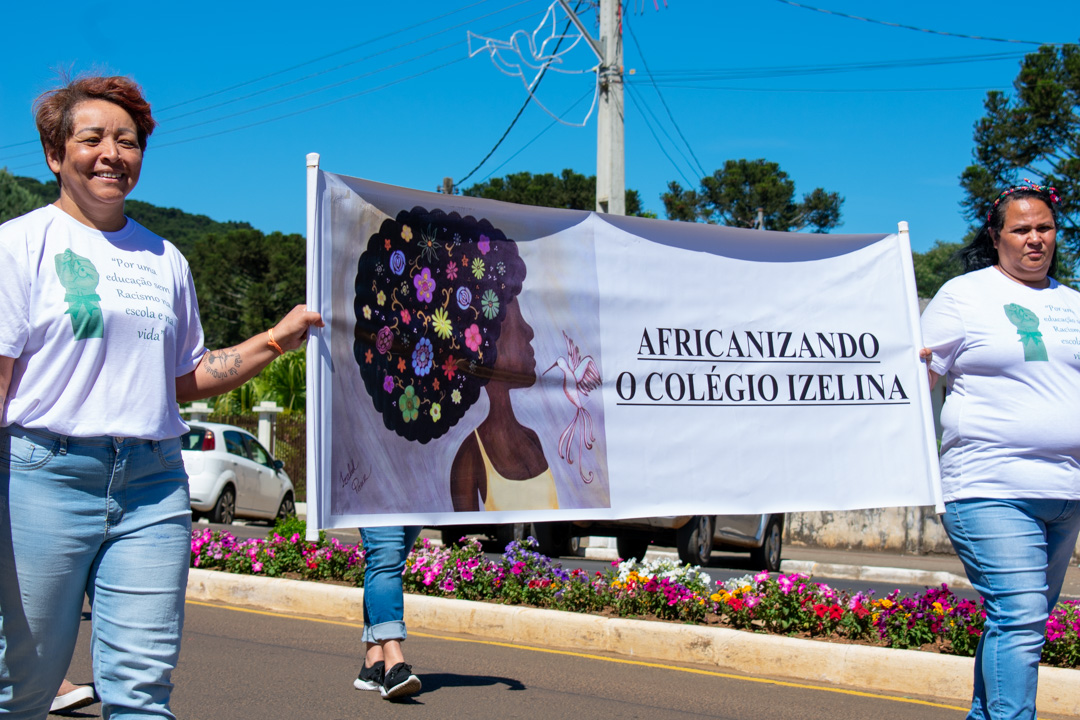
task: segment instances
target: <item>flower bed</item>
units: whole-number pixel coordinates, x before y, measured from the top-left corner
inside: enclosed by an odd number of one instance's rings
[[[421,537],[408,558],[403,578],[404,591],[427,595],[629,617],[721,626],[758,632],[846,641],[894,648],[931,650],[964,656],[973,656],[986,618],[981,603],[955,597],[945,585],[906,597],[895,591],[880,600],[871,593],[838,591],[803,574],[773,575],[765,572],[717,584],[698,568],[677,565],[670,560],[616,562],[603,572],[572,571],[533,550],[532,540],[511,543],[498,561],[488,559],[475,539],[455,546],[436,545]],[[344,544],[333,538],[312,543],[304,541],[302,521],[280,522],[268,540],[238,540],[226,531],[197,530],[192,533],[191,566],[247,574],[342,582],[362,588],[364,576],[363,546]],[[1042,662],[1063,667],[1080,666],[1080,600],[1059,603],[1049,619]]]

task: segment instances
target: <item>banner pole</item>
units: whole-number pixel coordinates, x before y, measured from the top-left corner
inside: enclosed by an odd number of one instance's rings
[[[925,439],[925,458],[927,474],[933,484],[932,490],[935,501],[935,511],[940,514],[944,512],[944,507],[940,483],[940,469],[937,460],[937,447],[936,426],[933,415],[933,405],[927,371],[928,364],[915,356],[919,375],[917,389],[924,412],[923,423]],[[919,340],[916,353],[922,348],[919,300],[915,276],[910,242],[909,225],[907,221],[899,221],[898,232],[903,258],[905,282],[909,305],[908,311],[912,326],[912,335]]]
[[[316,328],[310,328],[306,351],[306,473],[306,541],[313,542],[318,540],[318,533],[321,526],[322,506],[321,497],[322,483],[318,482],[321,454],[318,445],[316,427],[321,396],[322,371],[319,366],[320,350],[320,331]],[[316,221],[320,154],[309,152],[306,156],[307,177],[306,218],[306,252],[307,268],[306,301],[308,309],[323,311],[319,306],[321,269],[320,254],[316,244]]]

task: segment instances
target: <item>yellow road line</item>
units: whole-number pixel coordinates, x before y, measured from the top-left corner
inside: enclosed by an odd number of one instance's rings
[[[499,647],[573,657],[621,664],[660,669],[777,686],[811,690],[961,711],[966,713],[970,708],[901,697],[851,690],[760,678],[671,665],[567,651],[486,640],[452,637],[412,631],[408,635],[416,637]],[[363,623],[308,617],[198,601],[188,600],[187,604],[259,615],[363,629]]]

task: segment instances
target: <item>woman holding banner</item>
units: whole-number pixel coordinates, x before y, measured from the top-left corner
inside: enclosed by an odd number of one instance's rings
[[[1048,616],[1056,603],[1080,528],[1080,294],[1056,281],[1056,190],[1028,183],[1005,190],[995,201],[979,234],[961,253],[967,273],[944,284],[923,315],[924,359],[928,360],[931,385],[945,375],[949,391],[942,413],[941,471],[946,511],[942,521],[971,582],[985,599],[986,623],[976,654],[973,700],[968,718],[1035,718],[1038,667]]]
[[[36,120],[47,163],[61,188],[57,202],[0,225],[0,265],[6,272],[0,287],[0,629],[0,715],[44,719],[66,671],[76,642],[84,594],[92,605],[94,674],[105,718],[174,717],[169,709],[170,675],[178,659],[190,549],[190,506],[179,438],[187,429],[176,404],[213,396],[242,385],[282,352],[300,347],[311,325],[323,325],[319,315],[298,305],[273,329],[226,350],[206,352],[190,268],[175,247],[124,215],[124,200],[137,184],[147,141],[156,124],[137,84],[125,77],[84,77],[41,96],[35,104]]]

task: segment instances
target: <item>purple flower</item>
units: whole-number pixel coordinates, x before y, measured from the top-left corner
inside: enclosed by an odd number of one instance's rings
[[[387,326],[383,326],[378,332],[376,338],[376,349],[379,354],[385,354],[391,349],[393,341],[393,331]]]
[[[403,252],[399,250],[395,250],[391,256],[389,265],[392,272],[396,275],[401,275],[405,269],[406,263],[405,256]]]
[[[390,393],[394,390],[394,381],[392,376],[387,375],[384,379],[383,384],[383,388],[385,392]]]
[[[463,310],[469,307],[471,303],[472,297],[471,291],[465,285],[458,288],[456,295],[456,300],[459,308]]]
[[[490,250],[490,245],[488,236],[484,235],[480,235],[479,240],[476,245],[479,250],[481,251],[482,255],[486,255]]]
[[[427,303],[432,301],[433,292],[437,286],[431,275],[430,268],[426,267],[421,270],[419,275],[414,276],[413,283],[417,292],[417,298],[421,301]]]

